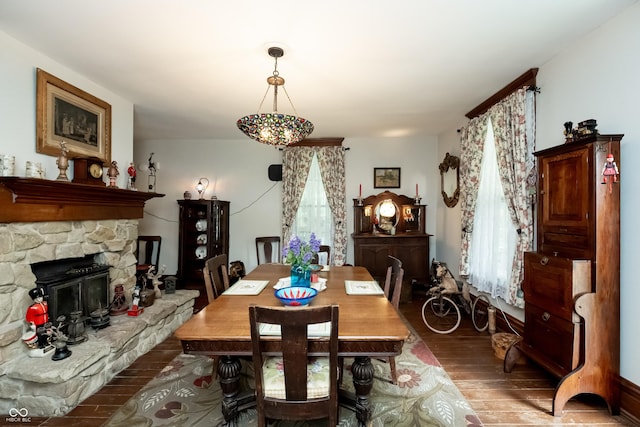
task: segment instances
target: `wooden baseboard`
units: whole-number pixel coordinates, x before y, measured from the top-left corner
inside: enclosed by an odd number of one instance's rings
[[[640,387],[637,385],[624,378],[620,377],[619,380],[621,399],[621,414],[632,421],[633,421],[633,425],[640,425]]]

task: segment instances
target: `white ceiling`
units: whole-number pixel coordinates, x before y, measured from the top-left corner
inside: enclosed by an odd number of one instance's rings
[[[135,112],[135,139],[162,139],[243,138],[235,123],[239,117],[256,112],[267,88],[266,78],[272,74],[274,62],[266,53],[269,46],[283,46],[286,55],[278,61],[278,69],[297,112],[315,124],[314,137],[369,137],[436,134],[463,124],[464,114],[528,69],[540,66],[637,0],[364,0],[280,1],[147,0],[0,0],[0,30],[134,103]],[[290,113],[289,102],[281,95],[277,110]],[[260,111],[272,109],[270,96]]]

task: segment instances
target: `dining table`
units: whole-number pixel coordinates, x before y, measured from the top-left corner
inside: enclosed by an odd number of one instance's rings
[[[353,379],[354,393],[340,389],[340,404],[355,410],[359,426],[369,426],[371,418],[369,396],[374,380],[374,371],[371,358],[396,356],[401,354],[404,342],[409,336],[409,330],[397,311],[384,295],[381,289],[366,268],[359,266],[328,266],[318,273],[318,279],[325,288],[319,292],[309,305],[316,306],[337,304],[339,308],[339,357],[353,357],[354,361],[351,370]],[[292,266],[283,264],[261,264],[193,316],[176,330],[175,335],[181,342],[184,353],[217,356],[219,361],[217,371],[223,395],[222,410],[226,425],[235,426],[240,412],[256,405],[254,390],[240,391],[241,358],[252,357],[252,348],[248,309],[250,305],[282,307],[282,303],[276,298],[274,288],[286,283]],[[328,350],[328,339],[309,335],[309,352],[322,352]]]

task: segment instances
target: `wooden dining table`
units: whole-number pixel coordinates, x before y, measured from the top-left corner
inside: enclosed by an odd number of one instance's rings
[[[351,407],[355,410],[359,426],[369,426],[371,411],[368,396],[372,388],[374,371],[370,358],[396,356],[401,353],[404,342],[409,337],[409,330],[396,310],[384,295],[347,294],[344,281],[374,281],[365,267],[331,266],[328,271],[319,272],[319,277],[326,279],[326,288],[313,299],[310,306],[339,304],[339,357],[354,357],[352,371],[355,394],[340,390],[341,405]],[[263,306],[283,306],[274,294],[274,287],[280,279],[290,276],[290,266],[281,264],[261,264],[242,280],[269,280],[266,286],[258,295],[237,295],[224,293],[209,304],[176,330],[175,335],[181,341],[184,353],[219,356],[218,372],[220,385],[223,393],[222,412],[227,425],[236,425],[239,412],[255,405],[253,390],[240,392],[240,357],[251,357],[252,351],[248,307],[253,304]],[[310,352],[328,350],[327,339],[310,337]]]

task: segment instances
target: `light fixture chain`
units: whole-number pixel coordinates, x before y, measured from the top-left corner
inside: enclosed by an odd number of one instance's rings
[[[261,101],[257,110],[257,114],[261,111],[262,107],[263,104],[268,94],[270,87],[270,85],[268,85],[264,95]]]
[[[277,105],[278,89],[278,85],[274,85],[274,91],[273,108],[274,112],[278,112]],[[285,92],[286,94],[286,91]]]
[[[292,102],[284,85],[282,87],[289,102],[290,103],[295,115],[298,116],[298,114],[293,103]]]

